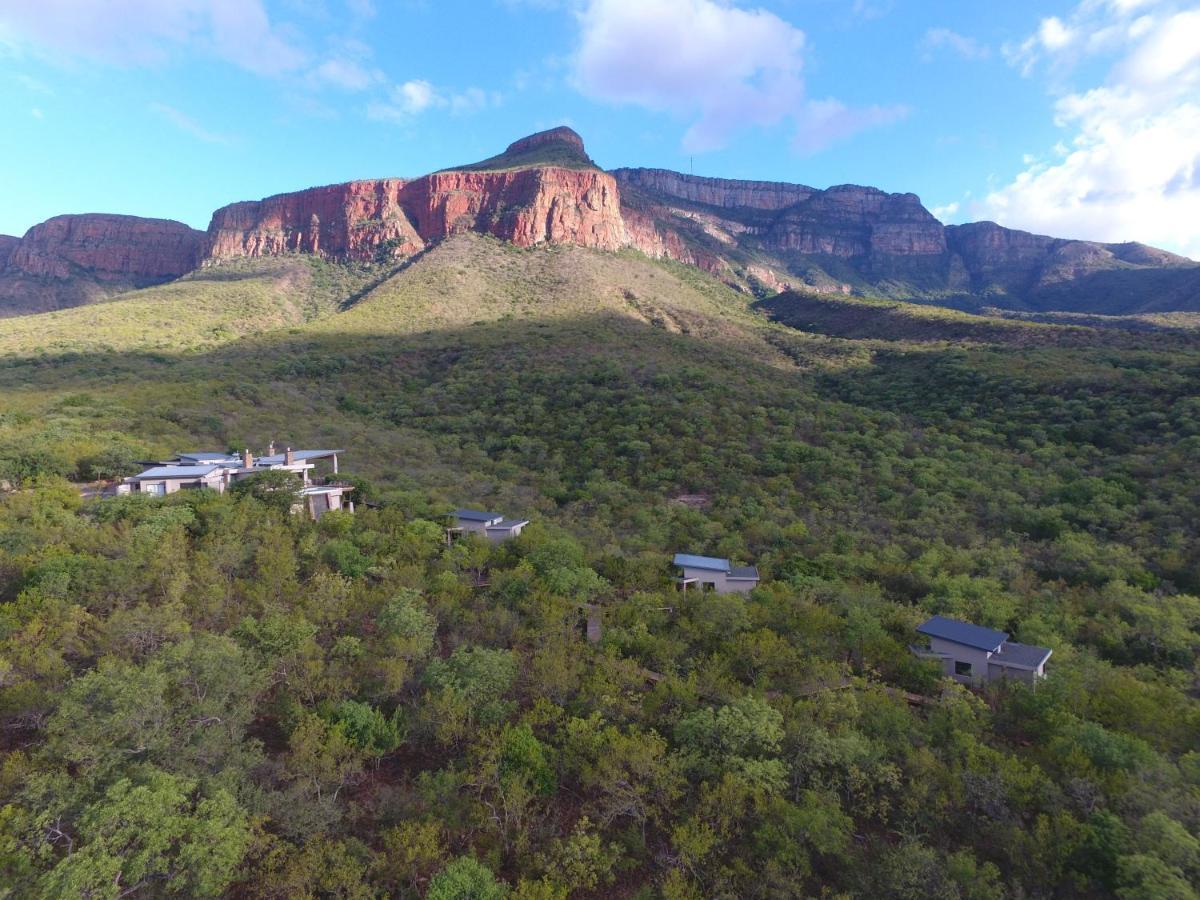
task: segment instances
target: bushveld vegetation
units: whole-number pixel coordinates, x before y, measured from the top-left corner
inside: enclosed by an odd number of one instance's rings
[[[1056,328],[1010,323],[956,346],[919,327],[920,340],[850,340],[802,333],[762,319],[743,297],[690,269],[577,250],[521,251],[475,237],[441,245],[394,278],[290,260],[329,289],[300,316],[291,289],[263,295],[269,323],[206,339],[232,295],[203,282],[212,305],[179,304],[175,344],[145,342],[135,322],[156,296],[146,291],[99,306],[0,324],[0,477],[14,488],[0,503],[0,896],[489,897],[1195,897],[1200,871],[1200,526],[1200,341],[1093,331],[1094,341],[1007,338]],[[84,500],[74,482],[123,475],[144,459],[181,449],[261,447],[268,441],[343,448],[369,507],[307,523],[246,492]],[[933,612],[965,618],[1053,648],[1049,678],[1035,690],[1001,683],[978,692],[947,684],[907,651],[917,623]],[[750,597],[676,594],[667,561],[678,548],[759,564],[765,581]],[[444,540],[440,514],[467,502],[535,520],[518,540],[499,547]],[[603,638],[589,645],[580,628],[590,606],[602,610]],[[56,337],[37,350],[28,337],[42,320]]]

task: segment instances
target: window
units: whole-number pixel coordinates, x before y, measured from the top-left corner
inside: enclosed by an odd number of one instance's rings
[[[144,483],[142,486],[142,491],[149,494],[160,496],[165,495],[166,491],[166,485],[163,483]]]
[[[702,590],[705,592],[715,592],[716,588],[716,584],[713,582],[702,582]]]
[[[955,675],[970,677],[973,671],[971,662],[969,662],[955,660]]]

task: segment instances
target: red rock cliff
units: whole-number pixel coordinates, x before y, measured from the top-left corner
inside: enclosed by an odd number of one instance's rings
[[[544,167],[503,171],[449,171],[407,181],[392,179],[354,182],[275,196],[261,201],[234,204],[216,211],[210,224],[208,257],[260,256],[299,251],[340,259],[372,259],[383,249],[398,258],[417,253],[429,243],[461,231],[488,233],[521,246],[569,243],[604,250],[616,250],[630,243],[621,217],[619,193],[613,177],[599,170]]]
[[[129,278],[138,281],[170,280],[197,267],[203,242],[203,233],[175,221],[106,214],[58,215],[31,228],[9,254],[6,267],[8,271],[36,277],[66,279],[83,272],[100,279],[108,277]]]

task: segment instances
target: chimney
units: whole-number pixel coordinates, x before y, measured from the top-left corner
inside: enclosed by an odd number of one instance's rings
[[[243,449],[242,460],[243,468],[253,468],[253,458],[249,449]]]
[[[267,455],[271,456],[275,455],[275,444],[273,440],[268,445]]]
[[[284,456],[284,462],[285,466],[290,466],[294,465],[294,456],[292,448],[289,447],[285,449]]]

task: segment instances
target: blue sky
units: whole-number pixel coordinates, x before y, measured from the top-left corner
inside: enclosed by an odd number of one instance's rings
[[[580,132],[602,166],[658,166],[724,177],[795,181],[822,187],[850,182],[916,193],[947,222],[987,218],[1045,233],[1108,240],[1138,239],[1200,257],[1200,4],[1169,0],[1109,0],[973,2],[934,0],[393,0],[0,0],[0,197],[0,233],[17,234],[55,213],[99,211],[171,217],[205,228],[212,210],[225,203],[354,178],[413,175],[491,155],[526,133],[566,122]]]

